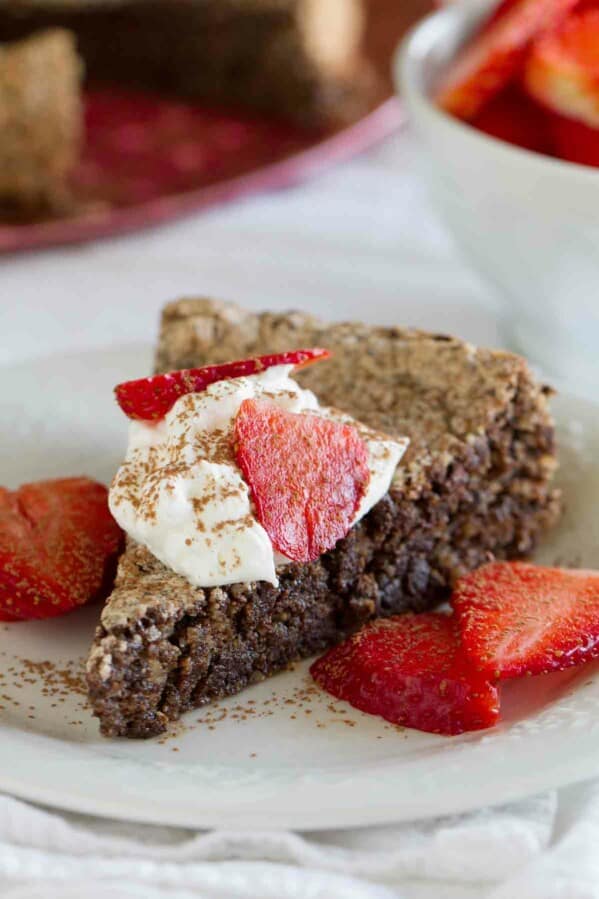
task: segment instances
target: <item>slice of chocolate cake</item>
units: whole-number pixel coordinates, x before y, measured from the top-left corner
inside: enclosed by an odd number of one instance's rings
[[[4,0],[0,8],[0,40],[15,39],[38,29],[56,25],[75,32],[90,80],[126,84],[214,104],[245,108],[283,117],[309,127],[355,119],[366,109],[375,91],[373,73],[362,57],[360,47],[363,29],[362,0]]]
[[[76,52],[73,35],[61,30],[52,30],[15,44],[0,47],[0,205],[30,213],[45,208],[58,208],[64,204],[68,194],[68,178],[80,152],[83,119],[80,92],[82,66]]]
[[[541,533],[556,521],[561,504],[552,483],[556,462],[553,425],[548,408],[549,390],[536,382],[524,360],[508,353],[483,350],[448,336],[356,324],[325,324],[305,314],[253,314],[233,305],[200,299],[179,301],[165,308],[156,369],[170,370],[310,345],[327,346],[335,355],[296,376],[326,402],[391,435],[408,435],[412,441],[387,494],[332,550],[310,564],[294,564],[278,569],[278,588],[264,581],[201,589],[168,568],[142,546],[131,541],[121,561],[115,590],[105,607],[88,662],[89,697],[105,736],[145,737],[158,734],[186,710],[240,690],[286,667],[291,662],[323,650],[374,616],[426,609],[444,599],[456,577],[494,557],[515,558],[529,554]]]

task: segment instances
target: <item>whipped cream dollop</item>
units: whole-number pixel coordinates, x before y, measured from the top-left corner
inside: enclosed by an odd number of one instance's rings
[[[313,393],[300,387],[290,376],[293,365],[275,366],[255,375],[216,382],[203,391],[182,396],[160,423],[131,422],[126,459],[114,478],[109,497],[110,511],[126,533],[194,586],[209,587],[241,582],[266,581],[277,586],[276,567],[289,561],[275,552],[269,536],[256,517],[249,488],[236,461],[232,438],[235,417],[244,399],[263,398],[292,413],[310,412],[356,425],[368,448],[370,476],[368,488],[352,524],[364,516],[388,490],[396,468],[409,443],[407,439],[392,440],[365,427],[347,416],[321,406]]]

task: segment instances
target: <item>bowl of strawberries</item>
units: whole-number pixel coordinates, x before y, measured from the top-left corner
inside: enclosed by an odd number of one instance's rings
[[[445,7],[422,21],[405,40],[397,58],[397,81],[414,126],[426,145],[425,163],[433,197],[470,262],[501,294],[510,341],[549,372],[590,385],[599,385],[599,41],[599,0],[502,0]]]

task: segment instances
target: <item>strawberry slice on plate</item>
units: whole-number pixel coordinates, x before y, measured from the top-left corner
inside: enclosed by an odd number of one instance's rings
[[[23,620],[0,609],[0,622],[14,622]]]
[[[14,498],[15,495],[5,488],[0,487],[0,533],[6,526],[6,522],[11,520],[15,516],[18,520],[19,512],[18,507]],[[3,600],[1,586],[0,589],[0,621],[7,622],[12,622],[20,620],[19,616],[10,611],[6,607],[2,607]],[[24,538],[26,536],[21,532],[16,536]],[[12,597],[11,601],[8,605],[12,605]],[[0,543],[2,542],[0,537]]]
[[[253,375],[277,365],[292,365],[298,368],[329,357],[329,351],[321,348],[310,348],[256,357],[194,369],[181,370],[146,378],[121,383],[114,389],[118,404],[129,418],[150,421],[156,421],[164,417],[180,397],[186,394],[203,391],[210,385],[219,381]]]
[[[0,489],[0,609],[4,620],[52,617],[84,604],[100,594],[111,576],[122,541],[122,532],[109,512],[106,487],[86,478],[71,478],[23,485],[16,491]]]
[[[291,413],[267,401],[247,399],[241,405],[234,424],[237,462],[250,488],[258,519],[268,534],[276,551],[296,562],[312,561],[329,550],[348,533],[369,483],[368,449],[356,430],[349,425],[311,414]]]
[[[420,614],[410,613],[392,618],[376,620],[343,643],[333,648],[313,664],[310,670],[313,677],[323,689],[363,711],[380,716],[393,723],[437,734],[452,735],[493,726],[499,718],[499,701],[497,689],[464,656],[461,649],[458,624],[453,617],[435,612]]]
[[[451,600],[460,628],[464,650],[472,663],[486,676],[499,679],[546,673],[563,669],[599,657],[599,572],[542,567],[526,563],[495,562],[485,566],[459,580]]]
[[[490,99],[500,92],[518,73],[522,66],[528,49],[534,40],[560,23],[568,12],[576,5],[577,0],[518,0],[512,4],[488,26],[483,28],[463,49],[449,68],[437,93],[437,102],[447,112],[459,118],[470,120],[476,116]]]

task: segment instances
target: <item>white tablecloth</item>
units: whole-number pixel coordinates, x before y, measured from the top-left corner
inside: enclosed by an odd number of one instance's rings
[[[457,333],[477,343],[501,343],[497,311],[483,286],[458,257],[449,238],[430,209],[418,171],[419,149],[408,132],[382,147],[302,187],[249,200],[154,231],[92,245],[0,260],[0,363],[112,344],[154,340],[161,303],[184,294],[221,296],[255,307],[310,309],[324,316],[370,318]],[[55,814],[0,796],[0,895],[5,899],[111,899],[115,897],[235,899],[310,899],[336,897],[364,899],[599,899],[599,786],[582,785],[500,809],[414,826],[312,836],[253,834],[190,834]]]
[[[301,307],[337,317],[376,317],[383,323],[397,322],[455,332],[480,343],[498,343],[496,319],[482,305],[485,295],[479,282],[456,257],[448,237],[426,205],[423,184],[413,173],[419,150],[405,134],[365,156],[299,188],[250,199],[158,229],[123,238],[77,247],[0,259],[1,294],[0,329],[0,361],[140,339],[154,341],[160,306],[169,298],[203,293],[261,307],[276,308]]]

